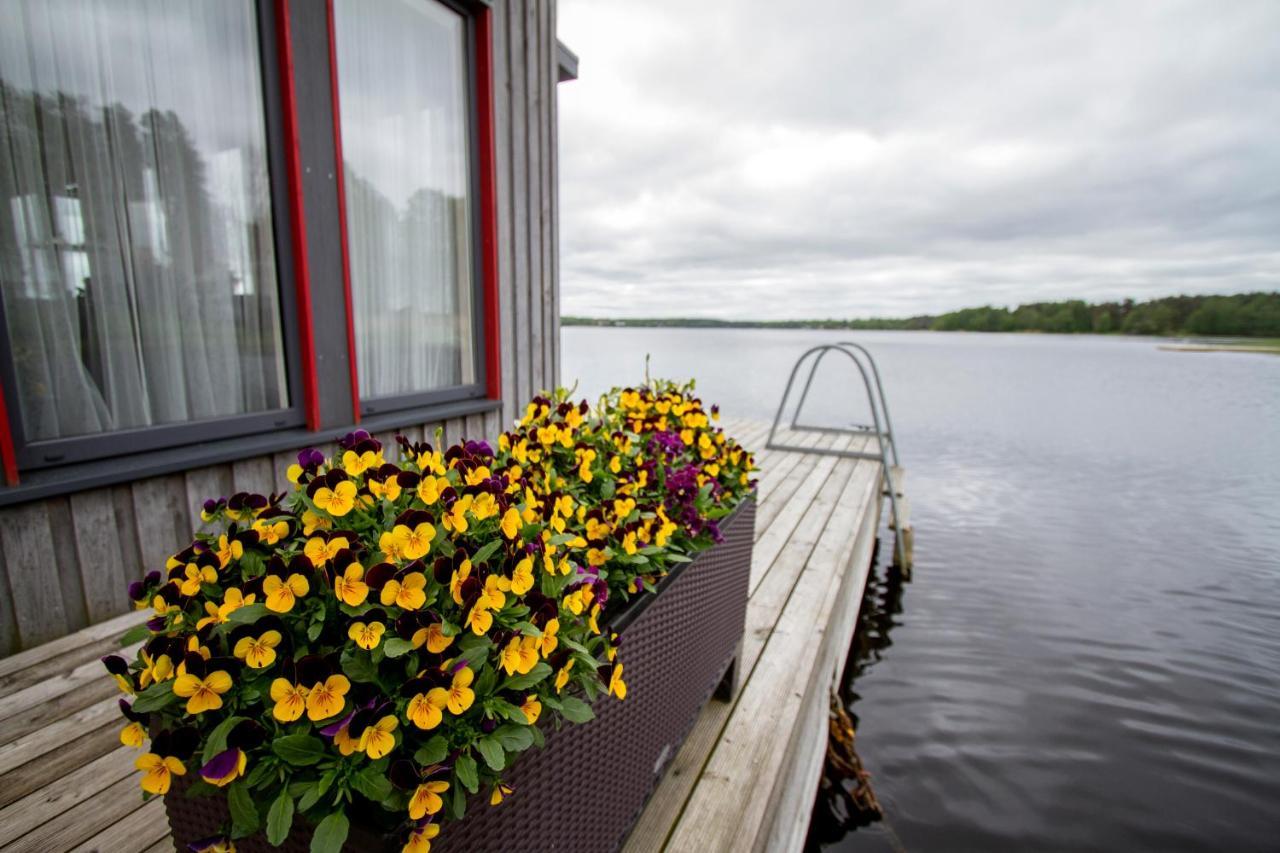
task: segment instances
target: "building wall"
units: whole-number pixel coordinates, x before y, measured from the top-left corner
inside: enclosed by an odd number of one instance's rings
[[[287,488],[283,473],[297,451],[291,450],[8,506],[0,510],[0,657],[36,645],[129,610],[125,585],[153,569],[163,569],[165,558],[187,543],[200,524],[198,507],[205,499],[241,491],[270,492]],[[379,433],[384,445],[393,449],[395,433],[434,442],[437,428],[447,444],[464,437],[493,437],[515,418],[532,395],[555,384],[559,377],[558,222],[556,123],[557,46],[555,0],[496,0],[493,5],[494,97],[496,132],[502,396],[501,409]]]

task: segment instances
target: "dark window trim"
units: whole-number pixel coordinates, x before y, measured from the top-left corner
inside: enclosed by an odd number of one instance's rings
[[[145,450],[161,450],[207,441],[220,436],[242,436],[304,424],[297,303],[293,296],[294,262],[287,202],[289,195],[285,165],[281,68],[276,60],[277,22],[271,0],[257,0],[255,6],[258,34],[258,51],[262,80],[264,118],[276,261],[276,282],[285,361],[285,382],[291,405],[285,408],[207,419],[40,441],[27,441],[16,372],[4,304],[0,299],[0,372],[16,462],[23,481],[42,469],[126,455]]]
[[[431,391],[362,400],[361,407],[362,419],[403,410],[466,399],[475,399],[484,398],[486,394],[484,386],[478,382]]]
[[[337,439],[354,429],[361,428],[375,434],[415,425],[439,423],[452,419],[498,411],[501,406],[500,400],[470,399],[398,411],[363,419],[359,426],[347,425],[314,431],[297,428],[223,439],[90,461],[30,472],[24,475],[20,485],[0,489],[0,507],[170,474],[323,444]]]
[[[450,400],[485,397],[488,372],[485,320],[488,309],[485,284],[486,268],[483,254],[484,228],[481,170],[483,161],[480,134],[480,100],[477,50],[478,16],[485,13],[489,4],[460,2],[453,0],[433,0],[463,18],[467,104],[467,126],[470,241],[471,341],[474,382],[458,385],[380,397],[361,398],[356,390],[361,418]],[[326,70],[336,86],[338,78],[336,49],[332,55],[333,65]],[[345,183],[345,167],[338,162],[337,180]],[[349,264],[350,247],[344,246],[343,265]],[[345,272],[351,287],[355,287],[349,267]],[[334,105],[341,104],[340,93],[334,93]],[[340,133],[340,120],[334,122],[334,134]],[[347,241],[349,237],[344,226],[342,240]],[[349,320],[354,331],[353,315]],[[336,39],[336,31],[330,37]]]

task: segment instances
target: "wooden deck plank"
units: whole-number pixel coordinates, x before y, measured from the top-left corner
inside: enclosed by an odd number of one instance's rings
[[[841,585],[834,597],[833,611],[826,630],[827,641],[821,644],[818,659],[800,706],[800,718],[793,728],[782,768],[773,779],[774,807],[766,818],[767,830],[760,833],[756,843],[757,850],[801,850],[807,833],[808,818],[816,792],[828,741],[829,698],[837,686],[855,627],[868,574],[878,526],[880,498],[874,476],[869,501],[877,510],[862,514],[851,557],[844,571]]]
[[[69,671],[47,677],[36,683],[0,697],[0,723],[23,711],[71,691],[82,688],[88,684],[102,681],[105,671],[100,661],[93,659],[80,664]],[[119,653],[127,659],[131,658],[142,644],[138,643],[120,649]]]
[[[39,761],[29,762],[5,774],[0,781],[0,807],[4,807],[42,788],[52,780],[59,779],[120,746],[117,727],[104,727],[84,734],[66,744],[64,748],[45,755]]]
[[[115,702],[123,695],[111,679],[103,679],[99,681],[92,681],[79,688],[35,705],[5,719],[0,726],[0,744],[9,743],[49,724],[49,720],[56,720],[75,713],[93,704],[105,701]]]
[[[62,819],[48,821],[36,827],[11,843],[0,849],[0,853],[45,853],[68,850],[123,820],[143,806],[140,789],[136,778],[129,776],[107,786],[80,803]]]
[[[747,684],[667,843],[672,849],[710,851],[755,849],[762,840],[760,831],[774,806],[773,782],[784,765],[789,741],[774,737],[759,737],[760,732],[791,731],[818,662],[807,650],[821,647],[835,603],[836,593],[844,586],[845,568],[854,550],[856,535],[878,485],[878,466],[859,466],[849,480],[800,576]]]
[[[157,798],[148,802],[126,817],[72,849],[76,853],[120,853],[145,849],[168,840],[169,850],[174,849],[169,834],[167,819],[162,799]]]
[[[141,797],[141,789],[137,785],[133,762],[140,751],[125,747],[119,747],[83,765],[67,775],[55,780],[0,810],[0,848],[16,840],[37,827],[62,815],[69,815],[72,808],[107,787],[127,777],[135,779],[135,796]]]
[[[174,843],[170,835],[166,835],[164,838],[144,850],[140,853],[176,853]]]
[[[744,685],[752,679],[759,656],[782,611],[796,579],[826,526],[834,506],[841,496],[848,478],[858,465],[872,464],[850,459],[840,459],[836,470],[826,478],[809,509],[792,528],[785,548],[779,552],[773,563],[761,569],[769,582],[758,585],[750,597],[740,661]],[[702,770],[734,708],[732,703],[710,702],[704,709],[648,804],[626,844],[626,851],[646,851],[662,849]],[[856,450],[866,439],[853,439],[852,446]]]
[[[53,750],[61,748],[69,741],[86,732],[123,720],[116,700],[110,699],[103,702],[95,703],[62,718],[47,720],[44,726],[0,747],[0,775]]]
[[[0,659],[0,696],[7,692],[3,688],[7,678],[24,669],[50,661],[59,656],[74,652],[89,644],[118,637],[146,617],[144,613],[131,612],[91,626],[73,634],[61,637],[37,647]]]

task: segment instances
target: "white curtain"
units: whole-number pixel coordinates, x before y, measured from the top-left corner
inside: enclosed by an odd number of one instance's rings
[[[434,390],[475,381],[472,329],[472,258],[470,217],[468,97],[464,20],[436,0],[392,0],[371,4],[364,0],[339,0],[334,4],[350,272],[354,307],[360,394],[370,398]]]
[[[253,0],[2,0],[0,12],[0,274],[9,337],[14,353],[25,438],[35,441],[277,409],[287,405],[266,154],[258,38]]]

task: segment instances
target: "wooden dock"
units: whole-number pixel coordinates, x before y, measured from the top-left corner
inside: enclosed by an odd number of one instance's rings
[[[626,842],[627,852],[668,849],[701,851],[798,850],[802,846],[826,746],[829,696],[844,664],[867,575],[880,517],[882,469],[876,461],[760,450],[760,499],[739,685],[732,702],[712,701],[703,711]],[[134,853],[173,850],[161,802],[142,803],[133,762],[137,751],[119,745],[118,692],[97,659],[119,648],[115,639],[139,618],[130,614],[0,660],[0,851]],[[788,439],[805,446],[862,449],[870,438],[802,432]],[[763,448],[767,424],[734,420],[724,426],[748,448]]]

